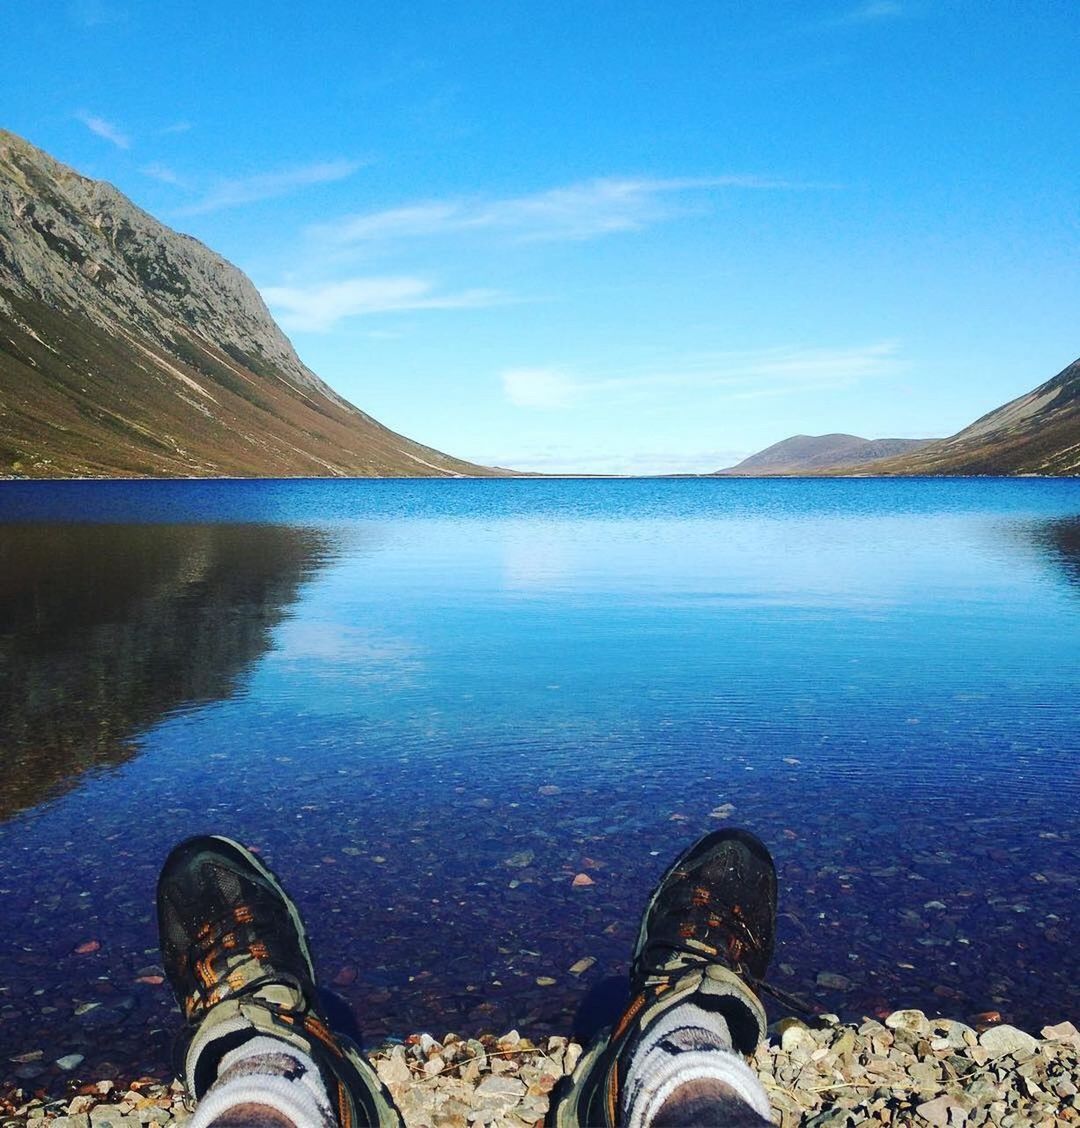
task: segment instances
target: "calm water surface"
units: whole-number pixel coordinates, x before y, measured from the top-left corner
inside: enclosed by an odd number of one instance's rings
[[[960,1017],[992,1008],[1026,1028],[1077,1014],[1076,907],[1080,650],[1080,481],[790,481],[631,481],[0,483],[0,1078],[59,1085],[56,1056],[82,1052],[84,1076],[106,1069],[165,1071],[177,1018],[159,974],[151,895],[160,860],[180,836],[214,829],[258,847],[284,878],[307,916],[320,970],[370,1040],[414,1031],[565,1030],[578,1012],[603,1015],[609,978],[623,974],[644,896],[672,855],[699,833],[727,822],[752,827],[774,850],[781,877],[781,935],[773,975],[777,984],[847,1018],[908,1004]],[[597,961],[578,977],[567,970],[583,956]],[[41,1063],[8,1060],[40,1048]]]

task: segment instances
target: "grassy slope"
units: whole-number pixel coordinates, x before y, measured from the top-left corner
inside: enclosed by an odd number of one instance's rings
[[[304,390],[272,371],[266,363],[223,351],[179,327],[169,351],[131,329],[107,333],[81,315],[9,293],[4,295],[33,334],[0,313],[0,472],[32,477],[79,476],[415,476],[490,475],[493,471],[450,457],[397,435],[355,409],[335,402],[315,390]]]

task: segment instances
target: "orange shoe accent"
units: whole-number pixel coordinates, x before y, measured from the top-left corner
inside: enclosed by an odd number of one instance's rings
[[[610,1124],[618,1124],[617,1110],[618,1098],[618,1070],[617,1066],[611,1070],[606,1097]]]
[[[246,924],[252,922],[253,918],[253,914],[251,908],[245,905],[238,905],[233,909],[233,914],[237,922]]]

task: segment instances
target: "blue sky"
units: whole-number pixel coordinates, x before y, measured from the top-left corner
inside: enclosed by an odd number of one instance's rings
[[[88,175],[109,180],[161,220],[206,242],[251,275],[306,362],[350,400],[397,430],[463,458],[528,469],[618,472],[711,471],[793,433],[851,432],[872,437],[945,435],[1048,378],[1080,354],[1079,12],[1074,1],[889,0],[849,3],[605,2],[370,2],[7,0],[0,6],[0,122]]]

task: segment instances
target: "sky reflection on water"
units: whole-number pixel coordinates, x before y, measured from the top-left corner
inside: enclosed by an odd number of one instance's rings
[[[906,1003],[959,1016],[994,1006],[1026,1026],[1076,1013],[1077,960],[1070,943],[1076,870],[1076,706],[1080,658],[1080,482],[701,482],[37,483],[0,490],[0,689],[4,769],[0,792],[0,886],[14,923],[0,941],[0,1053],[83,1051],[89,1061],[165,1068],[173,1019],[164,989],[137,981],[155,962],[151,895],[157,867],[173,840],[203,829],[230,832],[264,849],[308,913],[320,964],[373,1037],[416,1029],[565,1028],[586,991],[624,967],[642,898],[670,855],[724,816],[755,829],[776,852],[783,892],[777,983],[845,1016]],[[843,974],[847,990],[817,987],[819,971]],[[598,962],[580,979],[565,970],[584,954]],[[72,954],[87,937],[104,942],[92,957]],[[590,872],[594,886],[571,887],[576,872]]]

